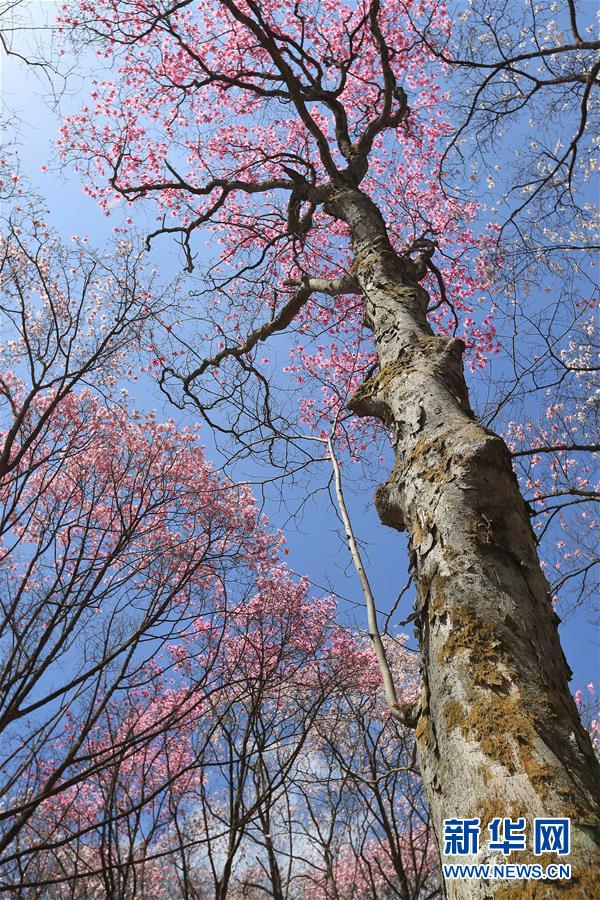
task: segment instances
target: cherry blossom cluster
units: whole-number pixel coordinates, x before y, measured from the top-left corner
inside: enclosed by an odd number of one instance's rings
[[[320,205],[313,211],[309,229],[301,238],[290,232],[287,208],[291,170],[318,184],[328,180],[312,122],[324,137],[336,166],[345,165],[336,143],[336,123],[328,106],[311,98],[305,117],[289,114],[288,88],[252,29],[256,8],[252,3],[209,0],[175,5],[155,0],[79,0],[62,8],[62,29],[93,42],[99,55],[114,59],[114,77],[96,83],[88,102],[63,124],[59,147],[84,176],[85,188],[108,212],[115,202],[130,204],[152,200],[162,229],[194,229],[199,222],[218,257],[210,270],[217,286],[226,284],[227,312],[214,318],[204,346],[212,353],[243,338],[251,322],[269,319],[286,296],[285,282],[307,274],[328,277],[347,270],[351,263],[346,225],[329,217]],[[426,281],[432,297],[430,321],[440,334],[456,333],[465,340],[469,368],[481,368],[498,349],[493,311],[479,303],[499,261],[494,251],[497,231],[493,226],[477,236],[470,224],[480,212],[477,202],[453,200],[439,191],[439,170],[444,140],[451,128],[444,115],[442,70],[423,42],[415,40],[414,21],[425,15],[433,33],[448,36],[451,25],[444,4],[387,0],[378,11],[378,23],[396,79],[409,94],[410,115],[376,135],[362,187],[378,204],[399,252],[424,234],[435,239],[437,265],[445,286],[446,303],[433,276]],[[272,34],[276,49],[295,75],[333,92],[345,111],[350,137],[358,137],[382,96],[379,50],[367,3],[343,4],[329,0],[308,0],[288,7],[261,2],[259,20]],[[364,327],[361,298],[312,296],[295,321],[294,354],[284,370],[303,386],[302,420],[320,433],[339,415],[348,396],[372,365],[375,347]],[[356,426],[354,455],[365,446],[367,422]],[[158,354],[156,372],[167,362]],[[186,368],[185,352],[177,363]]]

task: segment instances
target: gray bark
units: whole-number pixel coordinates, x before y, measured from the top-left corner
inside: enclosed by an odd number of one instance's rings
[[[500,437],[479,423],[470,408],[462,361],[464,346],[459,339],[434,335],[426,320],[427,292],[418,284],[424,273],[418,263],[394,253],[378,208],[357,188],[348,184],[333,191],[325,209],[349,224],[355,257],[351,270],[366,299],[366,322],[375,335],[380,365],[379,374],[360,388],[349,405],[360,416],[376,416],[388,426],[397,458],[389,480],[376,492],[376,504],[382,523],[408,533],[417,587],[417,623],[424,685],[416,723],[419,761],[439,845],[444,817],[480,817],[483,845],[488,839],[487,825],[494,816],[528,819],[528,849],[506,858],[482,850],[476,858],[444,860],[448,862],[568,862],[573,868],[570,883],[447,881],[448,897],[541,896],[597,897],[599,827],[600,769],[568,688],[570,672],[561,648],[547,582],[541,570],[529,517],[512,469],[510,453]],[[571,817],[573,846],[569,857],[533,856],[530,844],[534,817]]]

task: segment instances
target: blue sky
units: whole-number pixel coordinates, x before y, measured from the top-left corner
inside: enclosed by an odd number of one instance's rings
[[[61,114],[77,107],[82,82],[75,77],[68,82],[68,93],[61,99],[60,112],[49,105],[47,82],[17,59],[3,59],[0,75],[3,119],[13,119],[23,175],[45,199],[49,210],[49,220],[68,242],[73,234],[86,236],[99,248],[111,237],[113,227],[121,222],[122,212],[117,206],[109,219],[105,217],[94,202],[83,194],[79,179],[68,170],[61,171],[53,162],[52,145],[58,130]],[[288,563],[295,572],[308,576],[319,588],[327,588],[358,604],[340,602],[351,621],[365,627],[358,581],[351,567],[348,551],[340,536],[339,522],[325,492],[319,491],[307,504],[300,519],[294,521],[286,531],[289,541]],[[348,500],[358,535],[366,541],[365,560],[379,608],[389,609],[406,580],[405,538],[379,524],[372,503],[373,486],[387,478],[389,463],[379,463],[375,455],[366,490],[348,493]],[[598,679],[598,637],[588,625],[586,612],[582,611],[560,628],[566,656],[574,672],[573,690]],[[178,414],[148,379],[143,379],[129,390],[138,407],[156,409],[160,417],[190,421],[191,413]],[[151,255],[165,281],[177,272],[181,264],[181,257],[176,246],[165,237],[154,244]],[[283,527],[289,518],[272,490],[266,510],[274,524]],[[40,22],[52,10],[53,2],[33,2],[29,7],[34,22]],[[306,482],[299,485],[287,508],[294,511],[296,502],[311,493],[311,483]],[[322,487],[330,474],[324,465],[314,473],[314,487]],[[411,611],[410,592],[399,607],[397,619],[407,618]],[[205,427],[202,437],[210,455],[214,450],[210,434]],[[474,389],[476,406],[479,391],[485,391],[485,377]],[[136,214],[138,228],[143,229],[144,221]],[[493,364],[501,371],[502,359]],[[40,172],[43,165],[49,166],[49,172]]]

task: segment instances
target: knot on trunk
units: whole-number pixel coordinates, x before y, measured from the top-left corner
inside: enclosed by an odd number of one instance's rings
[[[400,531],[406,530],[406,525],[401,508],[398,486],[392,481],[388,481],[378,487],[375,493],[374,503],[379,517],[382,524]]]
[[[387,424],[387,419],[389,415],[389,407],[385,400],[385,390],[392,380],[401,375],[404,369],[404,362],[399,359],[384,366],[375,377],[364,382],[356,391],[347,404],[347,408],[352,412],[361,417],[372,416],[379,418]]]

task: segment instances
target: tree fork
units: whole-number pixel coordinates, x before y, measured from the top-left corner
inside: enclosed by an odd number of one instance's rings
[[[439,844],[445,818],[480,818],[482,841],[480,854],[465,861],[506,862],[486,850],[489,821],[496,816],[528,819],[528,850],[508,859],[512,862],[569,863],[572,867],[572,881],[543,883],[543,889],[527,882],[448,881],[446,888],[449,897],[536,896],[594,897],[598,875],[600,768],[568,687],[571,674],[560,645],[555,614],[538,557],[527,509],[512,468],[510,452],[501,438],[478,422],[470,408],[462,360],[464,345],[459,339],[434,335],[426,319],[428,294],[418,282],[424,274],[417,261],[399,256],[391,246],[381,214],[369,198],[356,187],[344,185],[333,191],[326,209],[349,225],[355,257],[351,270],[365,297],[367,325],[374,331],[381,371],[357,391],[348,406],[358,415],[378,417],[388,426],[397,458],[389,480],[376,492],[376,505],[383,524],[408,532],[417,588],[417,629],[421,651],[424,684],[416,729],[419,761]],[[530,843],[534,817],[571,817],[571,852],[568,857],[532,856]]]

